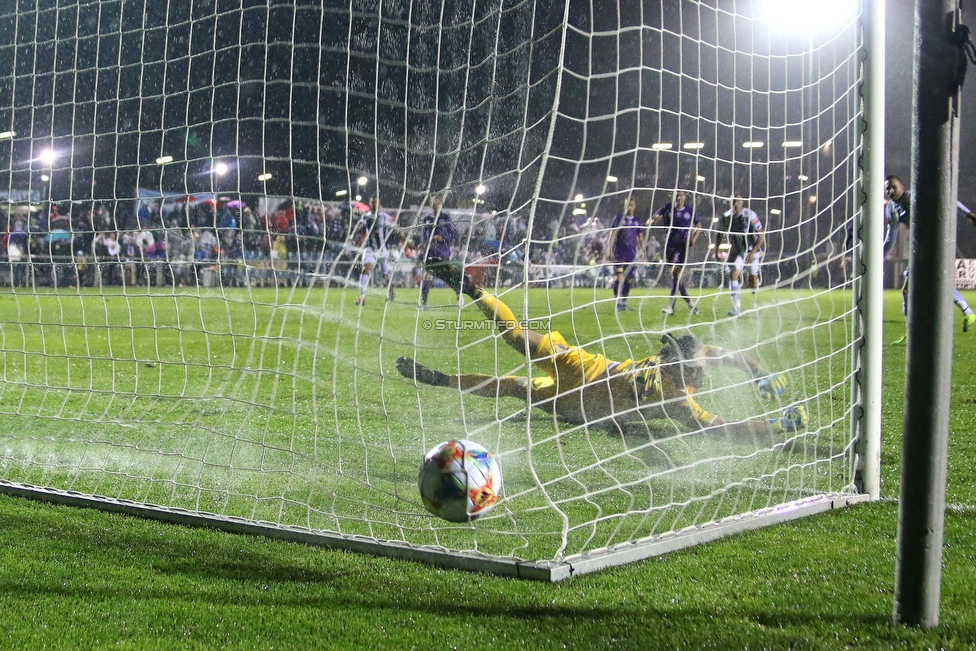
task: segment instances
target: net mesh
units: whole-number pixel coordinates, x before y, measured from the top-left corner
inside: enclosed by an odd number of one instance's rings
[[[0,117],[5,260],[0,293],[0,480],[479,556],[559,561],[820,495],[854,492],[853,382],[857,368],[849,234],[858,210],[861,49],[858,15],[838,12],[832,25],[795,33],[758,2],[480,2],[355,1],[328,8],[320,3],[106,2],[21,2],[0,11]],[[698,425],[617,403],[613,414],[571,418],[526,388],[546,375],[531,353],[511,347],[475,304],[425,275],[421,264],[438,229],[424,226],[439,194],[453,223],[450,255],[511,309],[525,331],[554,332],[611,365],[658,355],[664,333],[691,335],[789,380],[783,396],[763,401],[745,363],[711,367],[694,400],[729,422],[776,419],[793,403],[805,407],[808,423],[797,432]],[[417,470],[425,452],[443,440],[475,439],[500,459],[505,489],[499,504],[474,524],[452,525],[425,512],[417,490]],[[761,219],[766,243],[757,288],[742,276],[741,317],[732,318],[726,240],[717,237],[735,192]],[[644,230],[626,310],[618,311],[609,252],[613,218],[632,197]],[[668,227],[651,219],[681,191],[703,228],[679,269],[696,313],[672,294]],[[400,356],[472,381],[467,391],[419,384],[396,370]],[[368,200],[378,195],[387,220],[382,247],[361,238],[374,224]]]

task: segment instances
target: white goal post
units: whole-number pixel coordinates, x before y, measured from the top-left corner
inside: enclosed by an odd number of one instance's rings
[[[744,531],[879,497],[881,220],[878,186],[883,177],[883,1],[839,2],[824,21],[784,10],[800,3],[753,0],[650,1],[352,0],[341,7],[317,1],[230,6],[190,0],[103,1],[5,6],[0,16],[0,223],[4,228],[0,268],[0,493],[531,579],[555,581]],[[464,525],[441,521],[424,510],[416,477],[425,452],[443,440],[474,439],[498,457],[505,479],[502,497],[484,517]],[[443,235],[454,260],[512,311],[522,329],[552,335],[551,356],[515,348],[473,301],[423,272],[433,235]],[[579,345],[578,372],[605,379],[658,355],[604,413],[567,382],[560,354]],[[668,393],[666,337],[697,337],[709,362],[692,402]],[[735,197],[762,223],[762,257],[735,265]],[[624,233],[613,220],[633,198],[640,236],[634,262],[625,264],[609,248]],[[701,228],[680,248],[668,224],[683,197]],[[452,377],[448,386],[430,386],[400,374],[403,356]],[[571,414],[550,400],[546,382],[579,398]],[[452,225],[443,231],[424,226],[442,201]],[[360,235],[382,210],[383,246]],[[780,419],[795,406],[806,415],[798,428]]]

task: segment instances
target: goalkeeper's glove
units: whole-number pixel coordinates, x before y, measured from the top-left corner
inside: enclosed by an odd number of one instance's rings
[[[769,420],[770,427],[777,431],[790,432],[795,432],[805,427],[807,423],[807,416],[805,408],[801,405],[797,404],[786,408],[780,417]]]
[[[787,385],[787,381],[784,376],[770,373],[759,368],[754,368],[752,372],[753,379],[757,386],[760,394],[763,399],[771,399],[780,397],[785,393]]]

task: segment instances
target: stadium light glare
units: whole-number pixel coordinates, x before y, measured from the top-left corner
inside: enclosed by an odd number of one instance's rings
[[[57,158],[57,154],[51,149],[45,149],[40,153],[39,160],[47,167],[52,167]]]
[[[577,208],[575,209],[574,209],[572,214],[575,215],[585,215],[587,211],[583,208]]]
[[[659,151],[664,150],[669,150],[673,148],[673,143],[659,142],[661,143],[653,143],[651,147],[653,151],[654,149]]]
[[[809,177],[807,175],[801,174],[797,176],[797,179],[801,181],[805,181],[809,180]]]
[[[336,192],[335,196],[338,197],[346,196],[348,194],[348,190],[340,190]]]
[[[817,195],[810,195],[808,202],[812,204],[817,202]]]
[[[480,184],[475,187],[475,192],[479,197],[485,193],[486,191],[486,187],[484,184]]]
[[[5,132],[0,132],[0,140],[9,139],[13,138],[16,134],[12,131],[3,131]]]
[[[753,149],[757,148],[761,148],[764,146],[764,142],[760,141],[747,141],[742,143],[743,148],[749,148]]]
[[[46,182],[50,181],[50,176],[45,174],[40,177],[42,181],[42,182]]]
[[[705,143],[701,142],[687,142],[683,144],[683,148],[689,150],[695,150],[704,148]]]
[[[797,148],[803,146],[803,142],[794,140],[783,141],[782,146],[784,148]]]
[[[778,209],[772,209],[768,212],[773,215],[780,215],[781,213],[782,212]]]
[[[268,173],[262,173],[256,178],[260,181],[266,181],[271,179],[272,178],[272,174]]]
[[[697,176],[696,177],[696,181],[700,183],[704,182],[706,181],[706,177],[699,175]]]
[[[606,178],[607,182],[612,183],[617,183],[619,178],[613,175],[608,175]]]
[[[174,157],[166,155],[168,156],[161,156],[155,160],[156,164],[162,165],[173,162]]]
[[[229,168],[227,164],[223,162],[218,162],[214,165],[213,172],[219,176],[223,176],[228,172]]]
[[[365,176],[360,176],[357,180],[357,184],[361,187],[365,186],[368,182],[368,178]]]
[[[583,201],[584,197],[584,195],[580,193],[577,193],[574,198],[574,201],[579,202]]]
[[[859,3],[855,0],[821,0],[815,4],[802,0],[764,0],[758,15],[768,21],[778,33],[815,33],[826,30],[834,26],[844,24],[854,18]]]

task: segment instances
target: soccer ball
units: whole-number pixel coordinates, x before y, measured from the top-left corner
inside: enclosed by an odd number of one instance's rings
[[[451,440],[437,445],[427,453],[420,468],[418,481],[421,497],[426,509],[436,516],[448,521],[460,523],[472,521],[481,517],[495,504],[501,492],[502,484],[501,469],[496,459],[482,446],[469,440]]]

